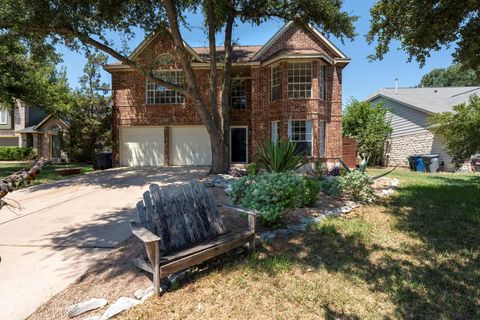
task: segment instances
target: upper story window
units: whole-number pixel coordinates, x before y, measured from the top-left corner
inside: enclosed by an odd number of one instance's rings
[[[288,125],[289,133],[289,140],[295,143],[296,145],[297,152],[306,156],[311,157],[312,155],[312,137],[313,139],[312,130],[312,120],[290,120]]]
[[[311,62],[293,62],[288,64],[288,98],[294,99],[299,98],[311,98],[312,66]]]
[[[319,97],[321,100],[325,100],[326,86],[326,66],[323,65],[319,65]]]
[[[184,95],[174,90],[169,89],[161,86],[147,79],[146,92],[146,104],[182,104],[184,101]],[[156,72],[156,75],[165,81],[180,85],[183,85],[184,79],[183,72],[180,70],[167,70]]]
[[[4,125],[7,124],[8,120],[8,110],[0,110],[0,124]]]
[[[270,85],[270,100],[273,101],[277,100],[281,98],[281,85],[280,76],[281,74],[279,65],[278,65],[271,68]]]
[[[234,80],[232,81],[231,90],[231,106],[234,108],[241,109],[245,109],[247,105],[246,92],[246,81],[244,80]]]

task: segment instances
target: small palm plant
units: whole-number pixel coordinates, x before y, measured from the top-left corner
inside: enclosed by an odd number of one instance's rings
[[[267,172],[286,172],[295,170],[302,166],[306,161],[305,157],[297,151],[296,144],[289,141],[278,141],[276,142],[268,142],[258,149],[258,155],[259,163],[264,167]]]

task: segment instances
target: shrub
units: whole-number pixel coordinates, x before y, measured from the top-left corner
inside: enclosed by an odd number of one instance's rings
[[[342,177],[336,176],[329,176],[320,181],[320,190],[326,194],[330,196],[336,197],[340,197],[342,195],[343,189]]]
[[[257,175],[259,170],[257,163],[253,162],[249,164],[248,164],[246,168],[248,176],[249,175]]]
[[[304,202],[303,200],[304,205],[308,207],[312,207],[315,206],[318,194],[320,191],[320,184],[318,180],[316,179],[310,178],[305,176],[304,179],[305,189],[304,198]]]
[[[305,190],[304,181],[301,177],[291,172],[286,173],[266,173],[260,176],[246,177],[240,179],[233,183],[230,195],[233,203],[238,203],[247,208],[254,209],[260,213],[260,217],[266,225],[275,226],[283,215],[286,209],[290,208],[292,209],[300,207],[304,199],[303,195]]]
[[[264,167],[267,172],[284,172],[293,171],[297,169],[305,163],[305,159],[303,155],[299,154],[296,147],[296,144],[289,141],[279,141],[274,143],[272,142],[268,142],[258,149],[258,156],[260,164]]]
[[[29,158],[32,154],[32,148],[14,147],[0,147],[0,160],[3,161],[12,161],[25,160]]]
[[[341,177],[343,187],[343,191],[347,194],[351,200],[356,201],[365,201],[373,198],[373,187],[372,189],[373,180],[367,175],[357,170],[355,170],[343,177]]]

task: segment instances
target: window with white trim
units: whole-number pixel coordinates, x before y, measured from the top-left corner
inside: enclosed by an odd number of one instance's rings
[[[8,110],[0,110],[0,124],[4,125],[7,124],[8,120]]]
[[[233,108],[240,109],[245,109],[247,105],[246,94],[246,80],[237,79],[232,81],[231,90],[231,105]]]
[[[296,143],[297,147],[297,152],[304,155],[309,157],[312,156],[312,120],[289,120],[289,141]]]
[[[274,143],[278,142],[279,140],[279,121],[272,121],[271,124],[271,142]]]
[[[171,89],[164,87],[153,82],[147,79],[146,90],[146,104],[181,104],[184,102],[184,98],[183,94]],[[159,71],[155,72],[158,77],[163,80],[179,85],[183,86],[184,80],[183,71],[179,70],[167,70],[163,71]]]
[[[326,132],[325,127],[325,121],[321,120],[319,122],[319,156],[320,158],[324,158],[325,156],[325,140],[326,142],[325,135]]]
[[[288,98],[292,99],[303,98],[311,98],[312,68],[312,62],[292,62],[288,64]]]
[[[326,86],[326,66],[323,65],[319,65],[319,97],[321,100],[325,100]]]
[[[274,101],[280,99],[281,97],[281,80],[280,82],[281,75],[280,66],[278,65],[271,68],[270,85],[270,101]]]

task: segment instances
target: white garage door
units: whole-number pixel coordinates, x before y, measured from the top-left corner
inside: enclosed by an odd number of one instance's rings
[[[164,131],[163,127],[123,127],[121,130],[121,166],[160,166],[164,165]]]
[[[171,127],[171,165],[211,165],[211,149],[209,136],[205,127],[201,126],[194,127],[194,126],[188,127]]]

